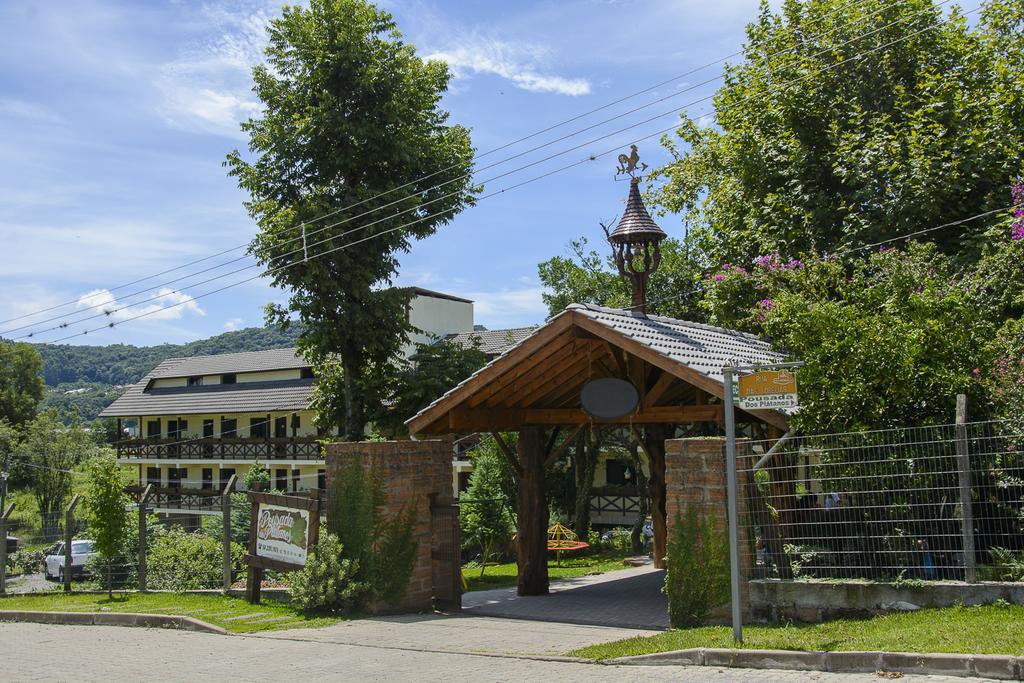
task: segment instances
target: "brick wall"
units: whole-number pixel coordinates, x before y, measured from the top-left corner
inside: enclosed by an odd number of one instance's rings
[[[696,506],[705,514],[713,516],[724,540],[728,539],[727,494],[727,480],[725,450],[725,439],[720,438],[666,439],[666,508],[669,533],[671,538],[677,512],[684,517],[689,507]],[[744,483],[740,477],[738,484],[740,531],[740,560],[741,598],[744,614],[749,612],[748,583],[752,561],[752,552],[743,521],[747,516],[744,509]],[[716,623],[724,623],[730,620],[729,604],[714,609],[709,621]],[[737,453],[740,460],[749,452],[749,443],[743,439],[737,439]]]
[[[326,452],[327,491],[333,490],[332,484],[350,463],[358,462],[368,471],[376,465],[383,476],[386,496],[386,515],[398,514],[404,504],[413,504],[416,510],[414,537],[417,543],[417,554],[411,578],[404,598],[396,604],[369,606],[375,612],[420,611],[432,609],[437,576],[447,576],[459,570],[458,558],[432,560],[432,550],[441,530],[434,528],[431,502],[438,506],[451,506],[454,502],[452,484],[452,444],[450,440],[366,442],[328,444]],[[454,520],[456,535],[458,516],[447,515],[443,519]],[[438,562],[445,562],[446,566],[438,566]]]

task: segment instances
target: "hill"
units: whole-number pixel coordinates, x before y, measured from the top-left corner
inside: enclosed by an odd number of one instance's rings
[[[294,345],[298,329],[283,332],[274,328],[254,328],[230,332],[184,344],[166,344],[149,347],[116,344],[101,346],[85,346],[33,344],[43,358],[43,375],[48,390],[39,409],[55,408],[68,419],[75,412],[85,421],[90,421],[123,390],[123,386],[136,382],[158,364],[167,358],[284,348]]]

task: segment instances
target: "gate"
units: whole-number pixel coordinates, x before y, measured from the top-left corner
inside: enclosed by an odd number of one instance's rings
[[[438,504],[432,494],[430,507],[432,536],[431,555],[434,605],[436,609],[443,611],[461,611],[461,548],[459,528],[459,507],[453,504]]]

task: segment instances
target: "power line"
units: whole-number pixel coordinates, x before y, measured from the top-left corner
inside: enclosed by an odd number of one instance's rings
[[[477,156],[479,159],[550,131],[670,83],[736,56],[746,53],[746,48],[696,68],[677,76],[621,98],[490,150]],[[703,86],[721,78],[720,75],[704,81],[597,123],[476,170],[473,173],[488,169],[502,164],[610,122]],[[338,213],[354,208],[457,167],[457,165],[451,165],[415,180],[346,206],[336,209],[318,217],[304,221],[305,225],[316,223]],[[248,242],[199,259],[111,288],[107,288],[107,292],[113,292],[144,281],[200,263],[248,246]],[[151,286],[127,296],[129,298],[155,289],[245,259],[246,255],[168,282]],[[0,324],[16,321],[43,313],[79,303],[81,298],[0,321]],[[928,11],[923,10],[909,17],[903,17],[869,33],[861,35],[835,47],[841,46]],[[403,198],[390,203],[348,218],[345,221],[354,220],[379,210],[392,206],[406,200]],[[3,331],[0,335],[20,330],[24,328],[58,319],[64,316],[56,316],[50,318]],[[471,177],[470,173],[425,190],[435,189]],[[769,58],[799,49],[799,45],[774,52],[767,56]],[[834,30],[820,33],[804,40],[804,44],[835,32]],[[882,7],[868,14],[865,18],[870,18],[886,9]],[[106,303],[90,306],[86,310],[103,307]],[[833,11],[837,13],[847,7],[843,6]],[[285,244],[301,238],[290,238]],[[675,113],[678,109],[659,116]],[[951,0],[944,0],[939,6]],[[163,298],[159,295],[152,298]],[[849,5],[860,1],[856,0]]]
[[[192,302],[259,278],[305,262],[305,261],[269,269],[264,273],[221,287],[167,306],[144,312],[126,319],[53,340],[47,343],[56,343],[104,329],[114,327]],[[477,201],[487,199],[555,174],[589,161],[593,161],[617,150],[620,145],[599,154],[593,154],[584,159],[480,197]],[[440,211],[438,214],[430,214],[413,221],[325,251],[311,258],[322,256],[353,246],[377,237],[407,228],[445,213]],[[831,70],[851,61],[859,60],[865,56],[886,48],[920,34],[934,29],[936,26],[929,26],[874,48],[829,65],[823,71]],[[635,144],[649,138],[674,130],[678,127],[674,125],[639,138],[627,144]],[[798,83],[810,77],[811,72],[800,77],[770,89],[769,92]],[[657,116],[596,139],[603,139],[658,118]],[[323,243],[369,226],[364,226],[340,235],[323,240],[317,244]],[[563,152],[531,164],[535,165],[565,153]],[[206,282],[222,278],[234,273],[228,273],[216,278],[212,278]],[[964,14],[965,16],[979,10],[980,6]],[[297,253],[302,249],[290,252],[281,257]],[[749,95],[743,101],[753,98]],[[589,142],[578,146],[586,146]],[[249,268],[243,268],[235,273]]]
[[[556,153],[489,178],[480,183],[488,183],[545,162],[599,141],[606,139],[666,116],[713,98],[712,94],[677,108],[669,110],[609,133],[573,146]],[[145,301],[122,305],[118,307],[106,308],[113,302],[105,302],[88,307],[82,312],[100,308],[105,308],[102,313],[81,318],[69,322],[65,320],[61,324],[39,330],[13,338],[17,340],[31,338],[35,335],[66,328],[70,325],[77,325],[89,320],[111,315],[115,313],[178,293],[178,289],[165,293],[160,293]],[[418,205],[398,212],[388,217],[379,219],[314,244],[315,246],[331,239],[340,238],[410,212],[421,210],[424,206],[463,193],[458,190],[443,195]],[[484,170],[540,149],[582,132],[611,121],[667,99],[666,97],[612,118],[562,137],[508,158],[508,159],[478,170]],[[378,210],[390,207],[405,200],[402,199],[352,217],[347,218],[309,233],[304,232],[302,236],[284,240],[283,244],[287,244],[301,239],[305,242],[305,237],[322,232]],[[930,10],[922,10],[917,13],[882,26],[840,44],[815,53],[816,56],[878,32],[895,24],[914,18],[919,15]],[[150,291],[156,287],[172,284],[247,258],[243,256],[162,284],[147,288],[127,296],[130,298],[136,295]],[[193,287],[214,281],[248,269],[258,267],[258,264],[253,264],[199,282],[191,283],[186,286]],[[5,334],[48,321],[60,319],[65,316],[56,316],[48,319],[8,330],[0,334]],[[276,258],[285,258],[301,252],[306,253],[308,245],[304,244],[301,249],[295,249]],[[445,182],[428,189],[436,189],[468,177],[468,175]],[[775,55],[789,50],[776,51]],[[942,4],[951,0],[943,0]],[[677,93],[668,97],[675,97]]]

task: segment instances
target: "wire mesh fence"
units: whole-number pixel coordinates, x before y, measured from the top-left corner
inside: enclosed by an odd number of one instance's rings
[[[1001,422],[962,424],[795,437],[772,450],[773,441],[751,442],[749,452],[738,457],[738,475],[743,488],[740,522],[746,534],[745,559],[753,577],[898,580],[1024,580],[1024,499],[1024,440]]]

